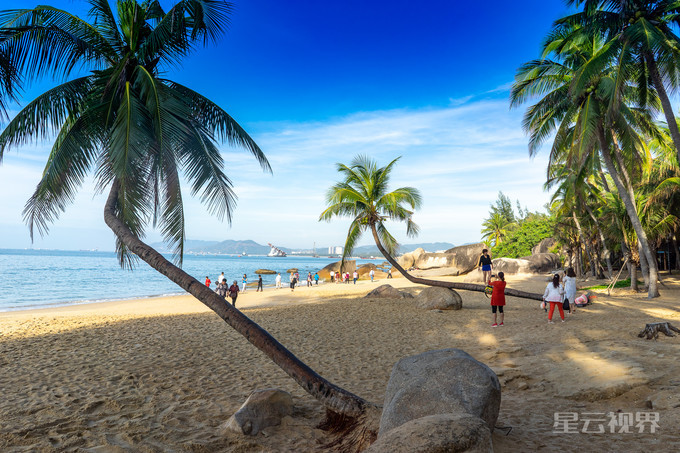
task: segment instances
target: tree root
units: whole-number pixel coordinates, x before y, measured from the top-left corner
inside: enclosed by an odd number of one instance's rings
[[[637,336],[641,338],[646,336],[647,340],[653,339],[657,340],[660,332],[667,336],[672,337],[676,336],[670,331],[673,331],[680,334],[680,329],[675,327],[668,322],[659,322],[657,323],[650,323],[646,324],[645,328]]]
[[[326,410],[326,418],[316,427],[335,435],[335,439],[324,445],[324,449],[345,453],[357,453],[361,452],[370,446],[377,438],[378,431],[381,413],[381,408],[377,406],[369,406],[363,414],[357,417],[350,417],[333,411],[329,409]]]

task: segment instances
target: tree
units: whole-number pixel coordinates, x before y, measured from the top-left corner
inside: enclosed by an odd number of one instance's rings
[[[656,100],[653,91],[657,94],[675,147],[675,151],[680,161],[680,131],[663,81],[671,82],[671,90],[677,89],[680,66],[680,37],[674,32],[680,24],[680,5],[677,1],[662,0],[646,1],[642,0],[628,1],[594,0],[567,0],[568,5],[583,6],[583,11],[557,21],[557,27],[563,26],[572,32],[584,35],[589,38],[602,36],[607,42],[606,49],[601,58],[593,62],[595,70],[612,57],[618,59],[616,83],[616,90],[622,90],[632,79],[637,88],[636,100],[641,108],[656,107]],[[614,107],[618,100],[613,97]]]
[[[505,220],[507,224],[514,224],[516,221],[512,206],[512,202],[508,196],[504,195],[502,191],[499,191],[498,198],[493,206],[491,204],[491,217],[495,214],[499,215]],[[520,210],[520,217],[521,215],[521,207]]]
[[[104,212],[106,222],[116,235],[120,265],[133,267],[138,257],[200,300],[269,357],[306,390],[333,412],[354,419],[364,414],[373,405],[325,380],[297,358],[263,329],[201,283],[170,262],[140,239],[150,224],[160,229],[166,241],[174,247],[175,261],[181,265],[185,235],[185,223],[180,183],[182,174],[190,181],[192,193],[199,196],[210,212],[230,221],[235,199],[231,182],[224,172],[224,162],[218,147],[220,141],[244,148],[253,155],[265,171],[271,171],[265,155],[238,123],[221,108],[192,89],[162,77],[163,72],[176,67],[199,45],[217,41],[227,26],[232,5],[222,0],[181,0],[165,13],[157,1],[118,0],[116,19],[107,0],[89,0],[91,22],[50,6],[0,12],[1,39],[0,52],[13,56],[16,67],[30,80],[48,76],[67,80],[76,67],[87,74],[66,81],[36,98],[11,120],[0,136],[0,159],[6,149],[55,132],[56,136],[43,176],[23,211],[32,235],[35,227],[41,235],[73,199],[86,174],[93,171],[99,190],[110,189]]]
[[[508,235],[514,223],[509,222],[507,218],[498,212],[493,212],[490,217],[482,223],[482,239],[489,239],[494,246],[500,245]]]
[[[370,230],[377,247],[390,264],[411,282],[425,285],[484,292],[485,285],[438,281],[415,277],[402,268],[394,258],[398,245],[396,239],[386,230],[385,221],[390,220],[403,221],[407,223],[407,234],[412,237],[418,233],[418,227],[412,220],[413,213],[421,204],[421,196],[416,188],[404,187],[388,192],[390,174],[399,157],[384,167],[378,167],[376,162],[365,156],[357,156],[349,166],[338,163],[337,170],[344,176],[344,180],[335,184],[328,190],[327,197],[328,207],[321,213],[319,221],[330,221],[335,217],[352,217],[345,244],[342,260],[351,255],[358,240],[365,231]],[[538,300],[543,300],[541,295],[506,288],[505,295]]]
[[[555,134],[550,156],[550,165],[557,163],[580,167],[589,154],[599,153],[623,201],[641,245],[641,249],[649,264],[649,298],[658,297],[656,262],[638,215],[632,184],[621,143],[632,157],[629,162],[637,156],[644,143],[641,133],[651,136],[658,134],[649,112],[632,108],[626,103],[633,94],[629,86],[620,87],[617,83],[618,72],[609,65],[613,59],[608,53],[611,47],[599,36],[583,36],[565,27],[553,32],[544,46],[544,51],[547,55],[554,54],[555,60],[545,58],[524,64],[518,71],[511,93],[511,105],[516,106],[535,96],[544,96],[526,111],[523,124],[530,136],[529,151],[532,156],[547,138]]]

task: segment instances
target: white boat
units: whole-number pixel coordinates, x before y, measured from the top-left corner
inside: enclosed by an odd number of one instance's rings
[[[267,256],[272,257],[285,257],[287,256],[285,252],[279,249],[270,243],[268,243],[271,249]]]

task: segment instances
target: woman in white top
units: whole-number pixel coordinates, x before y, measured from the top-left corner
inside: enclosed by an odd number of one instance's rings
[[[563,281],[564,282],[565,298],[569,304],[569,313],[575,312],[576,279],[576,275],[573,268],[571,266],[567,271]]]
[[[564,289],[560,283],[560,278],[558,274],[555,274],[551,282],[547,286],[543,296],[544,301],[549,302],[550,306],[548,318],[548,322],[553,324],[552,317],[556,305],[558,307],[562,321],[564,323],[564,313],[562,305],[562,301],[564,293]]]

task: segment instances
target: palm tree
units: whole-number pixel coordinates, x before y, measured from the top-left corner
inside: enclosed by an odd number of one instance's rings
[[[598,37],[587,39],[564,28],[553,33],[544,46],[546,54],[554,53],[556,60],[545,59],[532,61],[523,65],[519,70],[511,94],[511,105],[516,106],[535,96],[544,96],[526,111],[524,119],[524,128],[530,134],[529,151],[531,155],[535,154],[545,140],[555,134],[550,156],[550,165],[561,162],[571,166],[581,167],[590,154],[599,153],[624,203],[640,243],[642,251],[649,264],[649,298],[658,297],[656,262],[638,215],[631,179],[621,145],[631,153],[631,159],[639,155],[644,143],[640,133],[652,136],[659,133],[648,112],[630,107],[626,102],[632,94],[630,87],[626,86],[619,90],[616,79],[618,73],[599,60],[608,61],[608,46],[604,40]],[[594,72],[593,68],[598,66],[592,62],[600,62],[599,71]],[[611,99],[616,96],[622,97],[616,103]]]
[[[265,155],[240,125],[219,106],[190,88],[162,77],[164,71],[176,67],[198,45],[217,41],[227,26],[232,5],[222,0],[181,0],[166,13],[157,1],[118,0],[116,19],[107,0],[88,0],[91,6],[91,23],[67,12],[47,6],[0,12],[1,41],[0,51],[17,57],[16,66],[30,81],[47,75],[67,80],[77,66],[81,75],[65,82],[40,95],[15,116],[0,135],[0,159],[6,149],[55,132],[56,137],[42,178],[23,211],[33,237],[34,228],[43,235],[73,199],[86,174],[93,171],[99,190],[110,190],[104,211],[105,221],[118,238],[116,246],[121,266],[132,266],[140,258],[205,304],[264,353],[332,412],[351,418],[360,417],[373,405],[325,380],[297,358],[263,329],[195,279],[170,262],[140,239],[150,224],[160,229],[166,241],[174,247],[175,261],[181,265],[185,235],[183,200],[180,188],[181,174],[190,182],[192,193],[199,196],[210,212],[230,221],[236,197],[224,169],[224,161],[218,147],[220,141],[244,148],[252,154],[265,171],[271,171]]]
[[[510,230],[515,224],[510,222],[509,220],[496,211],[491,216],[482,223],[482,239],[488,239],[496,246],[502,243],[507,236]]]
[[[595,68],[603,64],[608,56],[614,56],[618,59],[617,68],[617,89],[622,89],[625,84],[633,80],[637,86],[636,100],[641,108],[652,106],[656,110],[656,100],[650,94],[655,91],[666,119],[676,153],[680,158],[680,133],[664,82],[670,83],[671,90],[677,89],[680,72],[680,37],[674,32],[680,24],[680,3],[672,0],[631,0],[627,1],[595,0],[567,0],[568,5],[583,6],[583,11],[557,21],[556,26],[564,26],[578,33],[582,33],[591,38],[602,35],[607,42],[608,55],[593,62]],[[572,28],[575,23],[583,27]]]
[[[412,220],[413,211],[421,206],[421,199],[419,190],[409,187],[404,187],[388,192],[389,180],[393,167],[400,158],[396,158],[384,167],[378,167],[376,162],[365,156],[357,156],[349,166],[338,163],[337,170],[344,176],[344,180],[334,185],[328,190],[327,199],[328,207],[321,213],[319,221],[330,221],[335,217],[352,217],[346,240],[341,263],[351,254],[360,237],[365,231],[370,230],[377,247],[390,264],[411,282],[425,285],[482,292],[486,289],[484,285],[430,280],[413,276],[403,269],[393,257],[398,247],[398,241],[386,230],[385,221],[390,220],[405,221],[407,225],[407,236],[414,237],[418,232],[418,227]],[[541,295],[506,288],[505,295],[538,300],[543,300]]]

